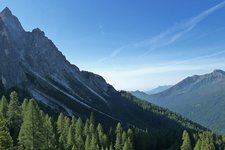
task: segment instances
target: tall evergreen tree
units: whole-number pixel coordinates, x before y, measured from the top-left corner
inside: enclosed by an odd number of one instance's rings
[[[22,114],[23,118],[26,113],[27,108],[28,104],[28,99],[24,99],[23,103],[22,104]]]
[[[7,117],[6,124],[9,129],[11,135],[14,141],[15,142],[18,136],[18,132],[19,133],[22,121],[21,109],[20,109],[18,101],[18,96],[16,92],[15,91],[10,94],[10,100],[7,113]]]
[[[127,135],[130,139],[133,144],[133,131],[129,128],[127,132]]]
[[[5,125],[4,121],[1,119],[0,120],[0,149],[3,150],[9,150],[11,149],[13,145],[13,141],[11,137],[8,129]]]
[[[122,134],[123,130],[121,125],[122,124],[118,123],[116,129],[116,142],[114,148],[115,146],[115,150],[122,150],[123,146],[122,141]]]
[[[18,141],[19,139],[19,144],[26,148],[27,149],[33,150],[34,149],[44,149],[45,144],[44,132],[43,119],[37,104],[34,99],[31,99],[28,104],[28,108],[27,109],[26,114],[24,117],[22,126],[20,131]]]
[[[74,147],[72,146],[75,145],[76,141],[75,140],[75,136],[76,124],[76,120],[74,116],[72,118],[71,124],[69,128],[67,143],[68,147],[70,148]]]
[[[85,144],[85,150],[90,150],[91,144],[90,146],[91,141],[89,133],[86,137]]]
[[[0,104],[0,117],[3,117],[1,118],[6,119],[7,116],[8,104],[7,100],[5,96],[2,96]]]
[[[183,132],[183,134],[182,138],[183,142],[180,148],[182,149],[180,150],[192,150],[191,141],[188,133],[185,129]]]
[[[90,123],[89,119],[86,119],[86,120],[83,131],[84,136],[86,136],[86,138],[89,134],[89,129]]]
[[[83,132],[83,124],[81,118],[78,118],[76,125],[75,133],[76,131],[75,135],[76,143],[76,146],[77,150],[83,150],[84,149],[84,145]]]
[[[70,123],[70,121],[68,117],[64,117],[63,119],[63,123],[61,129],[60,128],[59,143],[61,148],[64,149],[68,149],[68,143],[67,145],[68,141],[67,143],[68,138],[68,134]]]
[[[94,124],[95,126],[95,121],[94,114],[95,113],[91,112],[90,119],[90,123]]]
[[[90,150],[99,150],[99,146],[97,142],[97,139],[95,135],[92,135],[91,139]]]
[[[47,115],[45,116],[44,125],[44,133],[45,141],[44,139],[45,143],[45,149],[52,150],[56,149],[56,137],[54,128],[53,119]]]

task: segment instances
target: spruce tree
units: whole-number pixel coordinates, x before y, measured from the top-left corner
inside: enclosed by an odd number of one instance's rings
[[[45,144],[45,149],[52,150],[56,149],[56,138],[54,127],[53,119],[47,115],[46,114],[44,122],[44,126],[45,132],[44,130]]]
[[[59,141],[60,147],[63,149],[68,149],[68,143],[67,145],[68,141],[67,143],[68,138],[68,134],[70,123],[70,121],[68,117],[63,117],[63,121],[62,119],[63,123],[62,126],[60,130]]]
[[[86,136],[85,145],[85,150],[90,150],[91,145],[90,144],[91,142],[90,135],[88,135]]]
[[[122,136],[122,145],[124,145],[127,139],[127,135],[125,131],[123,131]]]
[[[84,150],[84,143],[83,139],[81,135],[78,135],[77,139],[76,137],[76,149],[79,150]]]
[[[0,117],[1,117],[5,120],[7,116],[8,104],[7,100],[5,96],[2,96],[0,104]]]
[[[24,99],[23,103],[22,104],[22,114],[23,118],[26,113],[27,108],[28,104],[28,99]]]
[[[18,101],[18,96],[16,92],[15,91],[10,94],[10,101],[8,106],[7,117],[6,124],[9,129],[11,135],[14,141],[15,142],[18,136],[18,132],[19,133],[22,121],[21,109],[20,109]]]
[[[33,150],[34,149],[44,149],[45,143],[44,145],[45,141],[44,135],[45,137],[44,130],[44,124],[42,116],[37,104],[34,99],[31,99],[28,104],[27,110],[25,115],[23,121],[19,135],[18,141],[19,139],[19,144],[26,148],[27,149]]]
[[[11,137],[8,129],[5,125],[4,121],[1,119],[0,120],[0,149],[3,150],[7,150],[11,149],[13,145],[13,141]]]
[[[129,128],[127,132],[127,135],[130,139],[133,144],[133,131]]]
[[[191,141],[188,133],[185,129],[183,132],[183,134],[182,138],[183,142],[180,148],[182,149],[180,150],[192,150]]]
[[[116,135],[116,142],[114,148],[115,146],[115,150],[122,150],[123,146],[122,139],[122,131],[123,131],[122,127],[120,123],[118,123],[116,129],[116,133],[115,131]]]
[[[95,135],[92,135],[91,139],[90,150],[99,150],[99,146],[97,142],[97,139]]]
[[[84,148],[83,132],[83,124],[81,118],[78,118],[76,125],[75,133],[76,131],[75,136],[76,146],[77,150],[83,150]]]
[[[86,120],[83,131],[84,136],[86,136],[86,138],[89,134],[89,129],[90,123],[89,119],[86,119]]]
[[[95,113],[91,112],[90,119],[90,123],[94,124],[95,126],[95,121],[94,114]]]
[[[74,116],[72,118],[71,124],[69,128],[67,143],[68,147],[71,147],[69,148],[73,147],[74,144],[75,146],[76,141],[75,140],[75,136],[76,124],[76,120]]]

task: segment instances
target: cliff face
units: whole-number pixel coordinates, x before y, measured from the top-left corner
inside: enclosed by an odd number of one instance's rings
[[[37,28],[30,32],[25,32],[19,21],[11,12],[7,7],[0,14],[0,58],[1,62],[0,69],[0,79],[5,88],[8,89],[12,87],[16,87],[26,89],[28,93],[39,101],[51,107],[58,105],[58,107],[63,108],[67,113],[71,114],[75,112],[72,106],[78,103],[81,107],[97,109],[102,112],[106,107],[110,107],[111,103],[109,99],[111,94],[116,92],[112,86],[106,83],[106,82],[101,76],[91,73],[83,71],[81,72],[78,67],[69,63],[63,55],[57,48],[51,40],[46,37],[44,32]]]

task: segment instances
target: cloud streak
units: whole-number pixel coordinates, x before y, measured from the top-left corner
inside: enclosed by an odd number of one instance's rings
[[[154,65],[154,67],[147,67],[134,69],[124,70],[120,71],[120,70],[109,71],[103,72],[99,72],[99,74],[100,74],[107,78],[108,77],[112,77],[110,78],[117,77],[139,77],[145,75],[167,73],[165,72],[184,71],[191,71],[205,69],[209,68],[213,69],[218,68],[225,67],[225,64],[220,62],[222,61],[221,60],[217,60],[217,62],[213,62],[212,60],[214,60],[212,58],[225,54],[225,50],[224,50],[217,52],[202,56],[189,59],[182,61],[171,62],[167,62],[163,65]],[[199,61],[205,62],[203,63],[199,63]]]
[[[189,32],[196,27],[199,23],[205,19],[211,14],[218,10],[223,8],[225,5],[225,1],[222,2],[204,11],[196,16],[195,16],[184,22],[178,24],[164,32],[158,35],[150,41],[147,45],[151,47],[150,50],[147,51],[143,54],[146,55],[153,50],[154,50],[161,47],[168,46],[172,44],[178,40],[184,35]]]
[[[151,52],[159,48],[165,47],[170,45],[176,42],[186,34],[196,27],[199,23],[205,19],[211,14],[225,7],[225,1],[222,2],[210,8],[195,16],[191,18],[186,21],[176,24],[172,27],[165,31],[149,39],[144,40],[139,42],[126,45],[116,49],[112,51],[112,52],[110,55],[103,58],[98,61],[99,62],[103,62],[114,58],[119,55],[122,51],[134,49],[139,49],[139,50],[143,48],[147,49],[144,53],[139,56],[140,58],[145,56],[149,54]]]

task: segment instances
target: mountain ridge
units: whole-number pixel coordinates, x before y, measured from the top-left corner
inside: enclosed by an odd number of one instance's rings
[[[225,104],[225,91],[222,89],[225,89],[225,72],[221,70],[217,69],[210,73],[202,75],[196,75],[186,78],[169,89],[163,92],[156,94],[150,95],[146,100],[163,107],[169,108],[173,111],[180,113],[186,117],[203,125],[209,128],[219,132],[224,133],[225,131],[223,127],[225,124],[225,120],[221,118],[225,113],[222,108]]]

